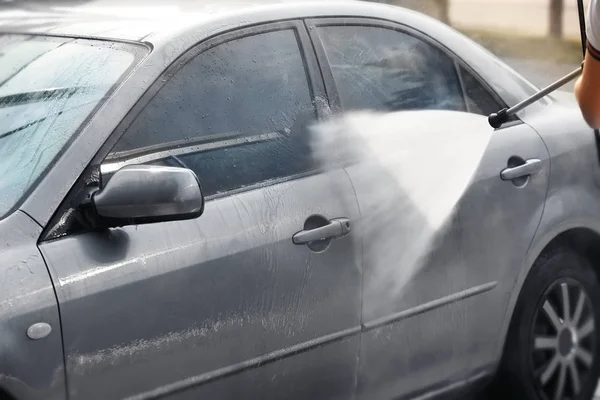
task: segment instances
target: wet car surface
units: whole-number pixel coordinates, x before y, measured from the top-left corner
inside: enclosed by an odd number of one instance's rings
[[[0,166],[4,172],[0,180],[0,257],[5,273],[2,293],[0,387],[14,399],[271,398],[393,398],[462,395],[493,381],[497,390],[549,398],[593,394],[600,367],[595,329],[600,313],[596,259],[600,241],[599,163],[593,134],[569,99],[546,98],[489,135],[489,142],[475,176],[425,264],[399,294],[387,297],[368,255],[370,240],[394,234],[387,220],[403,223],[402,214],[377,214],[375,235],[364,235],[369,180],[346,167],[324,170],[311,154],[309,125],[351,111],[445,110],[485,122],[487,114],[530,96],[537,89],[485,50],[441,23],[404,9],[351,2],[248,3],[207,2],[191,11],[150,16],[148,10],[126,18],[114,4],[105,10],[83,8],[65,12],[12,10],[0,16]],[[413,214],[406,224],[427,225],[421,215]]]

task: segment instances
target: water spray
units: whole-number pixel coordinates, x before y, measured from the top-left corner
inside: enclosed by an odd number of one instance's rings
[[[575,70],[531,96],[515,105],[509,108],[505,108],[495,113],[489,114],[488,121],[491,126],[496,129],[501,127],[509,118],[525,108],[577,78],[583,71],[584,63],[582,62],[581,66]],[[583,0],[577,0],[578,4],[578,9],[583,55],[585,58],[586,46],[586,37],[585,20]]]

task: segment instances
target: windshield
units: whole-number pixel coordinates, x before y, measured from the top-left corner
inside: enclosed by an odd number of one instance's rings
[[[9,212],[42,176],[84,123],[134,62],[136,55],[129,46],[106,42],[79,39],[16,35],[0,35],[0,217]]]

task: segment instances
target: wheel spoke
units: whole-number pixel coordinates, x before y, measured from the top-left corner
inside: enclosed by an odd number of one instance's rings
[[[563,282],[561,285],[562,304],[563,310],[563,321],[566,323],[570,322],[571,317],[570,316],[570,302],[567,283]]]
[[[559,370],[559,375],[555,390],[554,397],[555,400],[562,400],[565,386],[566,378],[566,365],[562,364],[561,363]]]
[[[558,355],[555,354],[554,356],[541,375],[540,380],[542,384],[542,385],[546,385],[556,370],[559,364],[559,360]]]
[[[557,332],[559,331],[562,324],[554,308],[550,303],[549,300],[546,300],[543,306],[543,308],[546,314],[550,320]]]
[[[578,394],[580,390],[580,383],[579,372],[577,368],[574,358],[568,364],[570,372],[572,386],[575,393],[576,394]]]
[[[587,367],[591,366],[593,361],[593,357],[591,353],[581,347],[577,347],[575,354],[577,358],[579,358]]]
[[[575,311],[572,321],[573,325],[578,326],[582,314],[585,301],[585,295],[583,291],[580,291]]]
[[[541,350],[554,349],[557,347],[558,341],[557,337],[539,336],[535,338],[534,347],[537,350]]]
[[[577,332],[578,340],[580,340],[588,336],[593,332],[594,332],[594,320],[590,317],[581,327]]]

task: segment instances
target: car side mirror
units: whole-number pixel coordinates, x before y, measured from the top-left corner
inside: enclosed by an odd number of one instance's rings
[[[190,219],[197,218],[202,214],[204,207],[204,200],[199,182],[194,172],[186,168],[146,165],[128,165],[116,171],[104,187],[92,195],[91,202],[95,215],[101,219],[101,225],[110,227]]]

